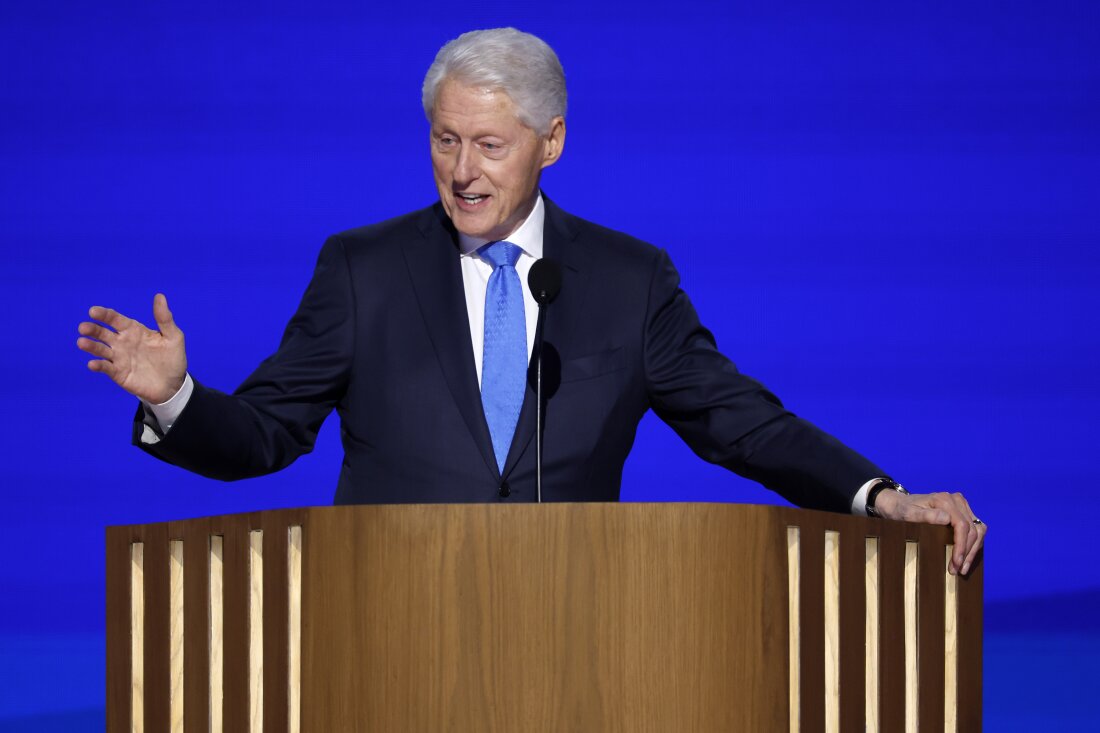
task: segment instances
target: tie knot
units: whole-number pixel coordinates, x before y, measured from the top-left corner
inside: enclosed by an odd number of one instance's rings
[[[480,256],[492,265],[494,271],[498,268],[504,265],[514,267],[519,258],[522,250],[516,245],[506,241],[497,241],[484,246],[478,251]]]

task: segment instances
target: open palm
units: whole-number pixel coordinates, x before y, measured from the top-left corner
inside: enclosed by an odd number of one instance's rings
[[[82,322],[77,329],[81,336],[76,343],[80,349],[95,357],[87,363],[90,370],[104,373],[130,394],[153,404],[160,404],[170,399],[184,383],[187,367],[183,332],[176,326],[164,295],[159,293],[154,297],[153,311],[158,330],[151,330],[139,322],[108,308],[97,306],[90,307],[89,316],[94,322]]]

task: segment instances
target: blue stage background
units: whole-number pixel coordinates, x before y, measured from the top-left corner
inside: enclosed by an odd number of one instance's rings
[[[1094,687],[1100,651],[1100,571],[1095,560],[1100,346],[1100,6],[1087,0],[1031,2],[631,3],[373,3],[61,2],[0,8],[0,280],[9,312],[0,386],[6,418],[0,425],[9,518],[0,537],[0,731],[102,730],[104,526],[330,502],[340,458],[336,419],[326,425],[315,453],[275,476],[228,485],[195,477],[146,457],[128,444],[134,401],[85,367],[74,329],[91,304],[108,305],[151,323],[151,296],[163,290],[187,336],[192,373],[208,384],[231,390],[277,344],[326,234],[406,212],[434,200],[419,83],[438,46],[467,29],[511,24],[540,35],[559,51],[571,90],[565,158],[544,177],[544,190],[567,210],[668,248],[704,321],[742,369],[770,386],[792,408],[865,453],[915,490],[963,490],[992,529],[987,552],[986,720],[988,730],[1088,729],[1100,722]],[[773,502],[767,491],[697,460],[660,421],[646,418],[624,476],[623,499]]]

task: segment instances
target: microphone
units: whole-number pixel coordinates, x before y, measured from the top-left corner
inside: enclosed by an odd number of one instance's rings
[[[536,261],[529,270],[528,283],[531,292],[539,307],[534,348],[536,363],[536,474],[537,502],[541,503],[542,485],[543,443],[543,400],[542,373],[543,360],[542,356],[544,320],[547,307],[552,303],[559,293],[562,285],[562,276],[560,266],[553,260],[544,257]]]
[[[542,312],[542,306],[550,304],[557,297],[562,285],[562,278],[560,266],[553,260],[544,257],[533,264],[529,272],[528,279],[529,287],[534,298],[540,307],[540,319]]]

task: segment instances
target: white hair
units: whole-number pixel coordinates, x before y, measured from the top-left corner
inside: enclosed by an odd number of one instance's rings
[[[430,122],[437,92],[444,80],[453,79],[466,85],[496,89],[505,92],[516,106],[518,120],[540,135],[547,135],[553,118],[565,116],[567,99],[564,72],[556,54],[545,41],[511,27],[467,32],[450,41],[441,48],[426,75],[422,89],[422,101],[425,112]]]

